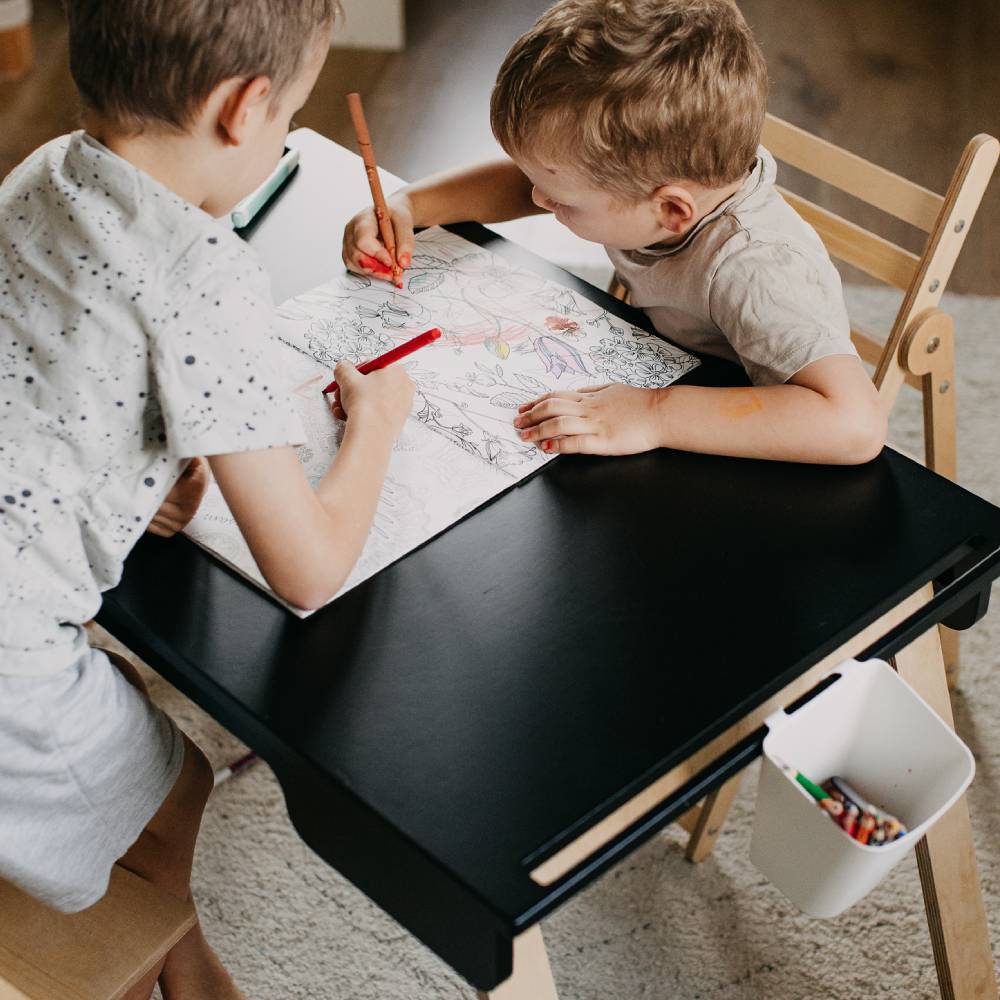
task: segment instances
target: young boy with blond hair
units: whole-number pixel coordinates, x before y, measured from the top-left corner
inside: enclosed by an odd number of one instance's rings
[[[662,334],[683,347],[741,364],[753,386],[729,389],[688,386],[642,389],[621,385],[547,394],[521,407],[514,421],[524,439],[549,452],[633,453],[659,447],[759,458],[826,463],[863,463],[880,453],[887,426],[877,394],[852,344],[840,280],[818,236],[783,200],[774,186],[775,161],[760,144],[768,81],[764,60],[738,8],[729,0],[558,0],[513,47],[500,69],[490,104],[493,132],[510,158],[429,178],[404,188],[389,199],[401,265],[410,265],[414,228],[460,221],[497,222],[546,211],[580,237],[605,246],[620,281]],[[378,237],[373,215],[366,210],[350,221],[344,236],[344,263],[352,270],[384,277],[390,259]]]
[[[317,608],[338,590],[362,550],[395,438],[410,409],[413,387],[400,367],[363,377],[349,364],[338,365],[339,409],[348,417],[342,447],[324,478],[312,489],[294,453],[304,434],[271,355],[273,307],[267,279],[254,254],[219,217],[264,181],[279,160],[292,115],[306,100],[327,54],[337,0],[175,0],[67,0],[71,68],[85,104],[86,130],[52,141],[31,155],[0,186],[0,720],[0,874],[62,911],[80,910],[103,896],[115,861],[187,900],[194,843],[213,777],[205,757],[103,652],[88,647],[83,626],[99,609],[102,592],[118,583],[125,558],[145,528],[169,535],[189,518],[204,482],[204,455],[264,576],[277,594],[294,605]],[[241,996],[196,926],[128,997],[148,997],[158,977],[165,997],[222,1000]]]

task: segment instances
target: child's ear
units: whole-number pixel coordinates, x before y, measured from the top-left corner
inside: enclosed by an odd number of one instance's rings
[[[219,110],[217,120],[217,126],[219,134],[225,144],[237,146],[245,142],[250,127],[257,118],[266,114],[268,101],[272,91],[272,83],[268,76],[258,76],[249,80],[234,79],[226,81],[219,85]]]
[[[679,234],[687,230],[698,217],[697,205],[693,194],[681,185],[672,184],[658,187],[653,195],[657,220],[662,227],[672,233]]]

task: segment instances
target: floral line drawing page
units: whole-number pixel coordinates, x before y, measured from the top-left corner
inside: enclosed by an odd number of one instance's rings
[[[696,359],[658,337],[625,322],[579,294],[442,229],[433,227],[418,234],[412,268],[405,271],[403,288],[345,272],[278,308],[277,333],[287,348],[287,384],[303,418],[309,441],[298,454],[312,482],[321,478],[337,448],[340,429],[320,391],[335,364],[344,358],[358,365],[437,325],[443,337],[401,362],[416,385],[414,409],[396,445],[374,523],[361,558],[340,593],[363,581],[553,459],[520,439],[512,422],[518,406],[544,393],[614,382],[649,388],[665,387],[699,364]],[[223,500],[213,485],[186,533],[260,587],[267,588]]]
[[[578,294],[440,228],[431,228],[418,235],[411,269],[406,272],[403,291],[384,282],[346,273],[285,303],[279,310],[279,335],[290,346],[331,368],[341,359],[362,363],[435,325],[442,330],[442,338],[403,363],[417,386],[415,418],[471,455],[517,479],[551,459],[520,440],[512,423],[517,406],[549,391],[616,382],[654,389],[668,385],[698,364],[696,359],[656,336],[624,322]]]

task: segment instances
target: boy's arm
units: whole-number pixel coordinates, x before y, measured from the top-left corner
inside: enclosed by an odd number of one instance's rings
[[[414,245],[414,229],[462,221],[494,223],[543,212],[531,199],[532,183],[510,159],[502,159],[440,173],[406,186],[393,194],[388,200],[397,247],[397,257],[401,266],[409,267]],[[379,237],[376,217],[370,207],[353,216],[344,229],[343,260],[349,270],[384,278],[391,275],[391,259]]]
[[[549,393],[522,407],[514,421],[525,441],[538,443],[546,453],[630,454],[659,447],[739,457],[830,464],[860,464],[877,456],[885,443],[886,416],[871,379],[857,357],[838,354],[810,363],[785,384],[758,388],[718,388],[675,386],[654,390],[612,385],[572,392]]]
[[[411,406],[413,387],[402,368],[392,368],[361,377],[351,365],[337,365],[338,403],[348,414],[347,425],[337,456],[315,490],[311,488],[293,448],[286,447],[213,456],[209,460],[217,482],[264,577],[276,594],[291,604],[307,609],[320,607],[338,591],[358,559],[370,529],[395,438]]]

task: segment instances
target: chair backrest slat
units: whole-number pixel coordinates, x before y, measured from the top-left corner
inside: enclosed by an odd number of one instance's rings
[[[881,389],[891,370],[899,367],[896,352],[911,321],[920,313],[938,306],[969,229],[1000,156],[1000,142],[990,135],[980,134],[973,137],[967,144],[944,197],[941,211],[920,260],[913,284],[907,291],[886,343],[886,350],[874,376],[875,385]],[[897,370],[891,376],[898,380],[901,376]]]
[[[782,196],[796,212],[816,230],[831,255],[860,269],[872,276],[905,291],[911,286],[920,259],[916,255],[832,212],[779,187]]]
[[[942,196],[772,115],[766,115],[762,142],[776,158],[813,176],[928,233],[933,229],[943,203]]]

